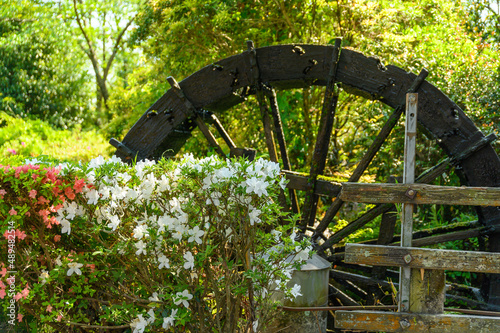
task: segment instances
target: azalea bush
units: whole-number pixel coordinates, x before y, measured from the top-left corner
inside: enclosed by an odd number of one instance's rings
[[[83,165],[33,160],[18,166],[6,165],[0,167],[0,212],[2,220],[0,248],[10,255],[0,258],[0,298],[4,300],[3,311],[9,323],[24,324],[32,331],[61,331],[69,329],[94,330],[98,328],[129,328],[133,331],[241,332],[260,331],[278,314],[277,308],[284,296],[290,298],[300,295],[300,286],[290,284],[291,275],[312,252],[307,240],[297,241],[294,229],[294,217],[285,215],[276,198],[286,182],[279,172],[279,164],[259,159],[253,162],[242,159],[224,160],[213,157],[198,160],[188,155],[181,160],[141,161],[130,167],[114,157],[108,160],[101,157]],[[15,316],[9,316],[12,302],[16,304]]]

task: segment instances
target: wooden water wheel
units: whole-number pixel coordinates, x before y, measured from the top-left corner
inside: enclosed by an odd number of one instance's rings
[[[493,135],[485,136],[453,101],[425,79],[428,74],[424,69],[418,76],[395,66],[383,66],[380,61],[350,49],[341,49],[338,38],[334,46],[318,45],[281,45],[258,48],[248,41],[248,50],[205,67],[178,83],[169,77],[171,88],[143,114],[120,143],[112,138],[111,144],[117,148],[116,155],[124,159],[157,159],[162,156],[175,154],[191,135],[191,131],[198,126],[217,153],[224,154],[223,150],[210,130],[213,126],[229,148],[232,155],[244,155],[250,158],[256,153],[251,149],[237,148],[217,117],[217,113],[244,102],[251,95],[255,95],[259,103],[270,159],[277,161],[280,154],[283,169],[290,181],[289,186],[288,201],[295,212],[302,212],[302,227],[317,242],[319,251],[335,265],[330,275],[337,282],[329,287],[331,305],[354,305],[384,298],[379,293],[392,287],[384,278],[389,277],[397,281],[397,272],[380,268],[344,263],[341,241],[382,214],[378,244],[387,244],[399,240],[394,235],[395,218],[388,214],[395,207],[391,204],[379,204],[332,233],[326,233],[328,227],[336,224],[336,216],[344,203],[338,197],[340,186],[317,177],[324,173],[338,96],[336,85],[352,94],[379,101],[393,108],[393,112],[349,178],[349,182],[357,182],[383,144],[405,109],[405,96],[407,92],[419,92],[419,105],[418,122],[437,142],[448,158],[417,178],[417,182],[428,183],[440,176],[448,166],[455,167],[460,174],[463,185],[500,187],[500,160],[490,143],[497,138]],[[289,160],[275,91],[313,86],[326,86],[320,124],[309,176],[293,173]],[[413,234],[418,247],[442,242],[480,236],[487,240],[486,251],[500,252],[500,208],[477,206],[478,222],[448,226],[429,232],[421,231]],[[450,287],[468,294],[472,297],[460,297],[450,291],[448,297],[451,301],[464,302],[471,308],[498,311],[500,307],[500,276],[491,274],[482,286],[467,287],[454,285]],[[319,196],[330,197],[331,204],[322,216],[317,216],[316,209]],[[305,191],[305,199],[297,200],[297,191]]]

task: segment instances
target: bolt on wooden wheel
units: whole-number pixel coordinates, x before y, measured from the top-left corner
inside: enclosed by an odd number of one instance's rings
[[[321,177],[327,168],[329,144],[334,129],[336,108],[339,101],[339,87],[349,94],[380,102],[394,109],[348,177],[348,182],[358,182],[404,113],[406,92],[419,92],[419,106],[418,121],[429,137],[434,139],[448,158],[420,175],[416,182],[428,183],[440,176],[448,167],[455,167],[463,185],[500,187],[500,160],[490,143],[496,139],[495,135],[485,136],[453,101],[425,79],[428,73],[424,70],[417,76],[393,65],[385,66],[378,60],[350,49],[341,49],[338,38],[335,45],[281,45],[257,48],[250,41],[246,51],[205,67],[178,83],[172,78],[168,79],[172,87],[148,109],[120,142],[112,139],[111,143],[117,148],[117,155],[123,159],[155,159],[176,154],[190,137],[194,128],[198,127],[217,153],[254,157],[255,150],[238,147],[217,117],[222,111],[245,102],[252,95],[255,99],[270,160],[281,161],[283,170],[290,180],[288,191],[281,198],[283,204],[302,216],[301,229],[316,241],[321,254],[334,264],[331,274],[335,281],[330,287],[332,304],[357,305],[363,299],[373,302],[377,300],[392,302],[384,294],[395,286],[384,279],[397,280],[397,273],[385,269],[343,263],[343,241],[367,224],[377,222],[378,239],[371,241],[380,244],[397,243],[395,208],[392,204],[376,204],[340,227],[337,223],[344,203],[338,197],[341,187]],[[281,90],[325,86],[320,109],[320,123],[307,174],[294,173],[289,156],[283,113],[279,108],[278,97]],[[478,221],[448,225],[425,231],[416,231],[414,237],[416,246],[436,245],[447,241],[487,236],[489,241],[482,247],[491,252],[500,252],[500,210],[495,207],[476,207]],[[449,299],[468,302],[468,306],[483,309],[500,309],[500,276],[490,274],[489,283],[482,286],[482,297],[478,287],[451,286],[450,288],[472,295],[474,300],[450,294]],[[328,208],[318,213],[317,209],[319,200],[329,204]],[[398,181],[387,176],[387,182]],[[212,132],[214,128],[219,139]]]

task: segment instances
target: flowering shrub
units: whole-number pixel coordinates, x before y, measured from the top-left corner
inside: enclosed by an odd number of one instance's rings
[[[223,160],[213,157],[198,160],[186,155],[180,163],[165,159],[157,163],[148,161],[129,166],[114,158],[107,160],[100,157],[85,165],[65,164],[56,166],[38,161],[28,161],[22,166],[0,166],[0,212],[3,223],[0,230],[3,235],[0,247],[14,254],[0,259],[0,298],[6,300],[2,309],[7,316],[12,298],[17,304],[15,322],[30,322],[31,331],[40,331],[50,326],[61,332],[71,326],[83,329],[114,326],[130,327],[135,332],[154,331],[229,332],[261,331],[276,313],[278,293],[290,297],[300,296],[300,287],[289,285],[292,271],[308,258],[311,249],[307,240],[297,242],[293,229],[294,219],[286,215],[275,201],[286,180],[279,175],[279,165],[260,159],[252,163],[242,159]]]

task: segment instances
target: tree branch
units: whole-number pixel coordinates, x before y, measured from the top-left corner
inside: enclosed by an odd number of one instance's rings
[[[111,55],[107,62],[106,66],[104,70],[104,79],[106,79],[110,69],[119,47],[123,36],[132,23],[138,15],[140,13],[136,13],[129,21],[122,31],[121,31],[116,40],[112,50],[113,50]]]
[[[88,50],[89,51],[85,52],[91,61],[92,65],[94,69],[98,85],[101,91],[102,95],[107,97],[107,90],[105,86],[105,81],[101,75],[99,70],[99,66],[97,61],[95,52],[92,46],[92,43],[83,26],[81,18],[78,11],[76,0],[73,0],[74,10],[76,18],[77,23],[85,39],[88,46]]]

